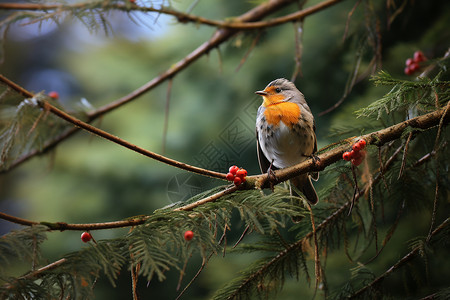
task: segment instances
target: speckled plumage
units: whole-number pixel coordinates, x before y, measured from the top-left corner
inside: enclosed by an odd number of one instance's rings
[[[317,144],[315,132],[315,123],[314,118],[306,102],[302,93],[296,88],[294,84],[286,79],[276,79],[267,85],[265,89],[256,93],[263,97],[263,104],[258,108],[256,123],[258,158],[262,173],[267,171],[271,164],[274,169],[279,169],[288,167],[299,163],[311,157],[317,150]],[[291,184],[295,185],[305,196],[309,202],[313,204],[317,203],[318,198],[311,181],[310,174],[303,174],[295,178],[291,179]]]

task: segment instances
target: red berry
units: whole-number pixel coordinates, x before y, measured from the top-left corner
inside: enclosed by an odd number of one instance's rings
[[[81,240],[86,243],[90,241],[92,238],[91,234],[88,232],[83,232],[81,235]]]
[[[356,166],[360,165],[365,158],[366,156],[366,151],[362,150],[362,151],[355,152],[355,156],[352,158],[351,163],[355,166]]]
[[[360,144],[362,150],[363,149],[365,148],[367,143],[366,142],[364,139],[362,139],[357,142]]]
[[[352,146],[352,150],[356,152],[360,151],[362,148],[361,149],[361,144],[358,142],[357,142]]]
[[[236,176],[241,178],[242,179],[247,176],[247,171],[244,169],[243,168],[239,169],[236,173]]]
[[[426,60],[426,58],[423,53],[422,51],[416,51],[414,54],[413,60],[417,63],[421,62]]]
[[[363,157],[361,156],[357,158],[353,158],[351,161],[351,162],[354,166],[358,166],[362,163],[363,159]]]
[[[419,64],[416,62],[415,62],[409,66],[410,69],[412,73],[413,73],[419,70],[420,68]]]
[[[407,75],[412,75],[413,73],[412,68],[411,70],[410,66],[409,66],[404,69],[404,73]]]
[[[226,175],[226,179],[229,181],[233,181],[235,177],[236,176],[231,173],[229,173]]]
[[[184,239],[187,241],[193,240],[191,239],[195,236],[194,235],[193,231],[189,230],[187,231],[185,231],[184,235]]]
[[[237,166],[234,165],[229,168],[229,172],[234,175],[236,175],[236,174],[239,169]]]
[[[357,151],[353,150],[349,153],[351,153],[351,159],[357,159],[361,157],[362,155],[361,156],[361,151]]]
[[[50,91],[48,94],[48,96],[54,99],[58,99],[59,97],[59,93],[55,91]]]
[[[344,157],[342,158],[346,161],[350,161],[351,159],[351,152],[347,151],[348,152],[344,152],[342,157]]]
[[[243,182],[242,178],[238,177],[235,177],[234,179],[234,183],[237,187],[238,186]]]
[[[408,67],[415,61],[411,58],[408,58],[406,61],[406,66],[408,66]]]

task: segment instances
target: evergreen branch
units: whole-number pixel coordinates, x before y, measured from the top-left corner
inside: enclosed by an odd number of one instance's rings
[[[222,191],[216,193],[212,195],[205,198],[203,198],[197,201],[183,206],[178,208],[174,209],[174,211],[188,211],[209,202],[212,202],[226,195],[230,194],[234,192],[238,189],[236,186],[232,186]]]
[[[347,298],[353,299],[351,298],[356,298],[362,295],[366,290],[370,289],[382,281],[386,277],[405,264],[412,260],[418,254],[421,249],[421,246],[417,246],[411,251],[398,261],[386,271],[371,282],[360,289]],[[431,234],[431,238],[437,234],[448,226],[450,222],[450,218],[446,218]]]
[[[372,77],[372,81],[377,85],[392,86],[392,90],[380,99],[371,103],[370,105],[357,111],[358,117],[364,116],[367,117],[374,115],[379,119],[383,113],[389,114],[394,111],[401,110],[405,113],[409,114],[411,110],[431,111],[429,109],[439,107],[436,104],[437,91],[439,91],[442,96],[440,100],[444,103],[450,96],[449,88],[450,81],[440,81],[441,72],[433,79],[425,77],[419,77],[417,81],[399,80],[393,78],[388,72],[382,71],[377,75]]]
[[[34,225],[21,230],[14,230],[0,237],[0,264],[3,268],[0,268],[0,276],[4,276],[3,272],[7,270],[7,266],[14,260],[31,261],[34,268],[38,257],[40,244],[46,240],[46,234],[47,228],[44,226]]]
[[[282,251],[281,251],[269,261],[265,262],[255,269],[246,274],[245,279],[238,284],[233,291],[227,293],[227,291],[221,292],[226,294],[226,299],[233,299],[238,296],[242,290],[247,290],[250,285],[266,274],[269,274],[268,270],[285,258],[291,253],[300,252],[299,249],[301,249],[306,241],[312,238],[320,231],[326,228],[347,211],[348,207],[352,205],[352,201],[348,201],[343,204],[331,214],[312,230],[307,233],[300,239],[294,243],[291,244]],[[374,178],[371,183],[372,184],[366,186],[355,195],[353,200],[356,204],[362,196],[374,185],[382,178],[382,172],[380,171]],[[402,148],[399,148],[386,162],[383,168],[383,172],[389,169]],[[219,299],[221,297],[215,297]]]
[[[109,3],[105,4],[100,1],[95,3],[89,2],[80,3],[65,5],[67,4],[43,4],[21,3],[6,3],[0,4],[0,9],[7,10],[47,11],[55,10],[60,12],[64,10],[82,10],[100,8],[107,10],[111,9],[129,12],[129,11],[154,12],[173,16],[181,23],[189,23],[202,24],[219,28],[223,28],[237,30],[252,30],[266,28],[281,25],[290,22],[298,21],[307,16],[315,13],[343,1],[344,0],[326,0],[308,8],[280,17],[265,21],[255,21],[242,19],[238,17],[228,21],[217,21],[194,15],[177,11],[173,9],[164,7],[159,8],[143,6],[132,4]],[[279,0],[271,2],[277,2],[277,4],[283,4],[283,2],[293,2],[288,0]],[[272,3],[265,3],[259,6],[270,6]]]
[[[450,118],[447,109],[441,109],[400,123],[392,126],[360,137],[365,139],[368,144],[376,144],[380,146],[395,139],[399,138],[407,127],[425,129],[433,127],[439,124],[443,126],[448,123]],[[338,161],[342,158],[342,154],[355,139],[349,138],[345,144],[336,147],[322,154],[318,155],[318,163],[311,159],[291,167],[275,171],[275,183],[279,183],[303,173],[323,170],[327,166]],[[246,182],[238,187],[233,186],[229,188],[190,204],[175,209],[175,211],[191,210],[206,203],[214,201],[237,190],[260,188],[270,184],[267,174],[260,174],[262,175],[248,176]],[[128,220],[102,223],[80,224],[69,224],[61,222],[55,223],[41,222],[39,223],[47,226],[52,230],[93,230],[133,226],[142,224],[149,218],[147,216]],[[74,124],[84,126],[87,128],[94,128],[94,133],[99,132],[101,135],[103,131],[76,119],[44,101],[39,101],[43,108],[51,111],[63,118],[72,121],[76,121]],[[24,225],[33,225],[38,223],[1,213],[0,218],[16,223]],[[340,214],[350,203],[348,202],[324,221],[324,225],[330,220]],[[355,200],[365,193],[365,188],[355,195]],[[132,150],[137,149],[142,149],[129,143]],[[119,139],[109,134],[107,134],[114,139]],[[383,171],[388,167],[383,166]],[[317,227],[321,228],[322,224]]]
[[[0,212],[0,218],[17,224],[29,226],[36,225],[45,225],[51,230],[57,230],[61,231],[70,230],[88,230],[86,231],[94,230],[111,229],[135,226],[144,224],[151,216],[145,216],[135,217],[124,220],[109,222],[94,223],[72,224],[61,222],[56,222],[56,223],[41,221],[43,222],[37,222],[13,216]],[[237,190],[237,186],[231,186],[231,187],[207,197],[201,199],[192,203],[176,208],[172,211],[189,211],[199,206],[216,200]]]
[[[67,262],[67,258],[63,258],[58,260],[40,268],[21,277],[17,278],[19,280],[21,279],[34,278],[38,277],[44,272],[52,270]]]

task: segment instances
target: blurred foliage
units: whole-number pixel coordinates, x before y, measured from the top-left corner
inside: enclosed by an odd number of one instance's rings
[[[164,147],[166,156],[191,164],[223,172],[232,164],[243,166],[252,174],[258,174],[254,125],[259,99],[254,93],[276,77],[290,78],[294,71],[296,27],[289,23],[262,31],[240,33],[174,77],[170,100],[166,146],[162,146],[167,92],[167,82],[123,107],[95,121],[94,125],[147,149],[160,153]],[[156,18],[137,13],[138,22],[132,22],[125,13],[111,12],[108,16],[112,32],[106,36],[102,31],[90,32],[79,21],[68,19],[56,25],[51,22],[22,26],[18,24],[9,28],[4,42],[2,74],[33,92],[58,90],[63,107],[78,109],[84,97],[94,107],[99,107],[125,95],[149,81],[189,53],[213,34],[215,28],[194,24],[178,24],[172,17],[160,16]],[[316,118],[319,149],[343,137],[366,133],[382,126],[364,117],[357,118],[356,111],[383,97],[391,87],[375,87],[368,77],[360,78],[342,104],[336,110],[322,116],[317,115],[341,99],[354,71],[357,54],[361,56],[361,73],[369,69],[374,50],[362,43],[369,38],[366,26],[370,7],[378,14],[381,37],[381,68],[396,78],[408,78],[403,73],[406,59],[419,49],[430,59],[442,57],[450,45],[450,3],[445,0],[429,1],[407,1],[405,6],[390,24],[386,3],[395,3],[400,8],[402,1],[362,1],[349,19],[349,14],[356,1],[346,1],[306,18],[303,29],[303,50],[301,75],[295,83],[304,94]],[[136,215],[147,214],[172,202],[183,199],[218,185],[218,181],[186,173],[151,160],[85,133],[79,133],[62,143],[53,151],[0,176],[0,211],[37,221],[80,223],[112,221]],[[257,254],[227,253],[226,257],[215,256],[185,295],[184,299],[208,299],[221,286],[235,277],[237,272],[259,258]],[[427,234],[430,215],[410,208],[383,254],[369,270],[353,270],[359,274],[380,274],[405,253],[399,253],[412,238]],[[255,1],[221,1],[173,1],[170,5],[184,12],[195,3],[192,13],[216,20],[239,15],[255,5]],[[77,232],[51,232],[40,246],[45,260],[53,262],[66,253],[84,248]],[[327,254],[327,286],[343,286],[351,274],[341,274],[356,266],[342,250]],[[152,281],[147,288],[145,280],[140,280],[138,288],[143,298],[174,299],[177,294],[178,272],[169,271],[165,282]],[[95,293],[98,299],[130,299],[130,273],[123,269],[114,289],[105,277],[96,283]],[[301,277],[297,283],[294,278],[288,279],[278,298],[291,300],[314,295],[314,284]],[[435,268],[435,286],[445,286],[444,268],[448,270],[447,252],[439,252],[431,264],[413,271],[418,275]],[[413,279],[395,273],[388,284],[392,297]],[[386,234],[395,220],[396,211],[385,211],[383,223],[378,226],[380,236]],[[195,256],[188,264],[182,287],[194,276],[202,262]],[[123,236],[128,229],[97,231],[94,235],[97,240]],[[334,180],[331,171],[325,171],[317,185],[319,190]],[[261,38],[242,66],[236,70],[258,34]],[[0,219],[1,234],[19,227]],[[227,238],[235,242],[242,232],[231,230]],[[365,245],[357,244],[351,255],[359,255]],[[405,183],[402,195],[411,196],[412,191],[405,188],[414,183]],[[290,13],[296,7],[292,6],[279,13]],[[351,235],[348,242],[356,242],[357,236]],[[373,253],[365,253],[363,258],[368,260]],[[321,1],[307,1],[307,7]],[[409,296],[415,296],[415,290],[411,288]],[[239,220],[236,228],[243,229]],[[348,33],[344,40],[347,21]]]

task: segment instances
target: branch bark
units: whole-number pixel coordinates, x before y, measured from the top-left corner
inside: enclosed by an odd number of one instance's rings
[[[294,166],[287,168],[275,171],[275,180],[271,183],[276,184],[304,173],[322,171],[326,167],[342,159],[342,154],[359,139],[365,139],[368,145],[372,144],[377,146],[381,146],[389,142],[400,138],[405,129],[408,127],[415,129],[429,129],[441,124],[445,126],[450,122],[450,114],[447,107],[440,109],[402,122],[378,131],[357,137],[352,137],[342,141],[342,144],[322,154],[318,155],[318,159],[310,159]],[[249,185],[263,188],[271,186],[267,175],[249,176],[246,182]]]
[[[57,4],[44,4],[22,3],[6,3],[0,4],[0,9],[7,10],[47,11],[52,10],[56,11],[71,10],[85,10],[100,7],[105,10],[134,11],[149,12],[153,12],[161,14],[170,15],[176,18],[179,22],[184,23],[191,22],[191,23],[207,25],[219,28],[224,28],[236,30],[253,30],[276,26],[290,22],[296,21],[316,12],[343,1],[344,0],[327,0],[302,10],[280,17],[265,21],[259,21],[247,20],[239,18],[234,18],[229,21],[222,21],[214,20],[174,10],[174,9],[163,7],[160,8],[141,6],[133,4],[131,5],[117,3],[101,4],[93,4],[90,2],[77,3],[69,5]],[[290,1],[278,0],[280,1],[268,1],[273,3],[294,2]]]
[[[326,167],[342,159],[342,153],[346,151],[357,140],[364,138],[368,144],[374,144],[379,146],[401,137],[402,132],[409,126],[413,128],[424,129],[428,129],[437,126],[445,126],[450,120],[450,115],[449,111],[446,107],[392,126],[360,137],[354,137],[344,140],[342,144],[324,153],[318,155],[319,163],[315,163],[312,159],[291,167],[275,171],[276,181],[272,183],[276,184],[307,172],[321,171]],[[48,226],[50,230],[93,230],[124,227],[134,226],[142,224],[150,217],[147,216],[139,217],[120,221],[101,223],[77,224],[69,224],[62,222],[53,223],[47,222],[37,222],[23,219],[8,215],[0,212],[0,218],[15,223],[28,226],[39,224]],[[190,204],[174,209],[176,211],[188,211],[206,203],[214,201],[237,190],[251,189],[258,188],[269,187],[270,183],[267,174],[260,174],[246,177],[246,182],[238,187],[232,186],[220,192]],[[316,227],[319,230],[328,223],[347,209],[350,204],[350,201],[342,206],[320,224]],[[356,195],[356,201],[365,193],[368,186]],[[372,182],[372,185],[382,178],[381,172]],[[382,172],[388,167],[392,160],[390,159],[383,168]],[[305,238],[309,238],[312,236],[307,234]]]

